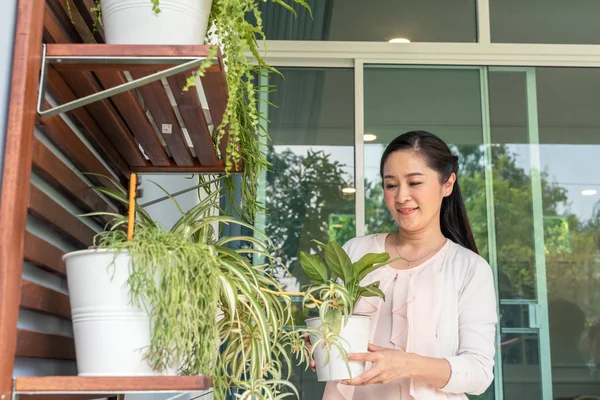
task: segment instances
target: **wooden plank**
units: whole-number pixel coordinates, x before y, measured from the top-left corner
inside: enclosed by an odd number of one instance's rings
[[[11,398],[14,356],[17,344],[16,336],[24,244],[24,234],[26,225],[32,152],[31,145],[33,140],[42,46],[44,8],[42,0],[18,0],[11,74],[9,101],[2,176],[2,187],[0,193],[0,355],[0,398],[6,399]]]
[[[52,272],[64,277],[66,276],[66,269],[64,264],[62,261],[62,257],[65,253],[61,250],[45,241],[37,236],[27,231],[25,232],[24,255],[25,261],[29,262],[50,272]]]
[[[85,224],[75,216],[62,207],[51,198],[34,185],[30,184],[30,190],[29,209],[32,214],[47,223],[51,225],[59,232],[78,243],[84,248],[92,244],[96,232]]]
[[[15,380],[15,388],[17,392],[56,392],[115,391],[123,392],[130,391],[171,391],[180,392],[206,390],[210,388],[211,382],[210,378],[202,376],[149,376],[127,377],[90,377],[68,376],[52,376],[48,377],[17,377]]]
[[[69,296],[65,294],[26,280],[23,280],[21,287],[21,297],[20,306],[25,309],[45,313],[69,320],[71,319],[71,311],[70,307]]]
[[[77,39],[72,41],[92,44],[96,42],[96,41],[90,29],[80,13],[78,8],[73,5],[82,1],[62,0],[45,0],[50,3],[56,14],[62,14],[61,23],[70,25],[75,32]]]
[[[119,212],[112,207],[97,193],[93,190],[78,176],[44,145],[34,137],[33,146],[33,166],[37,173],[43,176],[47,181],[72,199],[75,204],[88,211]],[[105,222],[109,222],[113,219],[107,216],[99,217]]]
[[[172,165],[169,157],[159,140],[154,130],[132,90],[111,97],[114,104],[140,144],[146,154],[154,165],[165,166]],[[104,88],[110,88],[119,85],[125,84],[127,81],[123,74],[119,72],[109,72],[104,71],[97,72],[97,76]]]
[[[108,177],[112,177],[111,173],[86,145],[77,136],[60,116],[54,116],[42,119],[37,117],[38,127],[63,154],[83,173],[96,173]],[[115,189],[118,189],[110,180],[102,177],[90,176],[90,180],[101,185]]]
[[[31,395],[25,394],[21,394],[18,399],[35,400],[93,400],[100,399],[109,398],[109,400],[116,400],[116,397],[110,397],[113,395],[109,393],[110,394],[67,394],[69,395],[61,394],[48,395],[42,394],[35,394]]]
[[[73,338],[65,336],[49,334],[26,330],[17,329],[17,344],[15,356],[19,357],[69,360],[75,360],[75,347]]]
[[[97,43],[105,43],[105,36],[102,24],[98,23],[94,24],[94,21],[97,17],[92,10],[97,8],[96,0],[83,0],[74,2],[80,13],[83,18],[94,36]]]
[[[100,150],[105,156],[106,160],[120,176],[119,180],[125,180],[128,176],[130,172],[126,161],[116,149],[114,144],[108,139],[106,134],[94,124],[92,119],[86,116],[86,112],[84,108],[79,108],[67,114],[73,121],[77,125],[81,127],[80,131],[87,137],[95,148]],[[71,42],[74,38],[66,32],[63,27],[56,14],[46,2],[47,11],[45,14],[46,41],[50,43],[59,42]],[[75,99],[76,97],[57,72],[51,66],[47,72],[48,76],[47,83],[47,87],[51,95],[60,103],[64,103]],[[46,102],[45,109],[50,106]],[[55,7],[61,7],[57,3]]]
[[[186,58],[207,57],[209,54],[210,45],[180,45],[176,46],[168,45],[146,45],[96,44],[72,44],[49,44],[47,47],[47,55],[52,57],[69,56],[97,56],[120,57],[134,56],[137,57],[179,57]],[[222,69],[223,65],[218,67]]]
[[[69,115],[86,129],[91,132],[100,132],[95,135],[106,134],[113,144],[118,144],[116,148],[129,165],[142,166],[149,164],[141,152],[137,143],[129,130],[115,110],[109,100],[102,100],[93,103],[84,108],[75,109]],[[73,71],[68,74],[61,75],[53,68],[48,68],[49,88],[56,99],[63,103],[95,93],[102,89],[95,79],[89,72]]]
[[[195,164],[184,137],[183,132],[176,116],[165,89],[161,81],[156,81],[140,87],[138,89],[155,122],[177,165],[182,166],[192,166]],[[131,74],[133,79],[143,78],[146,74],[134,71]],[[162,127],[169,126],[171,133],[165,133]]]
[[[81,42],[81,38],[78,33],[75,27],[67,13],[63,11],[60,5],[57,0],[46,0],[45,3],[50,8],[46,10],[46,14],[52,14],[52,18],[56,19],[58,23],[67,37],[66,41],[62,41],[59,43],[76,43]]]
[[[205,174],[214,173],[221,173],[225,172],[225,164],[221,161],[219,161],[219,164],[215,166],[204,166],[182,167],[178,166],[164,167],[157,166],[141,167],[134,168],[132,172],[141,173],[200,173],[198,174],[207,173]],[[243,169],[234,167],[230,171],[230,173],[241,173]]]
[[[178,74],[168,78],[168,81],[179,110],[181,116],[186,127],[198,159],[201,165],[206,166],[215,166],[219,163],[215,148],[197,91],[193,89],[186,92],[182,90],[190,73],[187,72]]]
[[[221,125],[228,100],[228,87],[223,66],[220,71],[208,72],[201,78],[202,86],[205,92],[206,98],[209,106],[209,110],[215,130]],[[228,126],[225,126],[225,134],[220,141],[219,145],[219,149],[221,153],[221,158],[224,159],[228,142]],[[222,58],[218,58],[221,65],[222,65]]]
[[[115,143],[122,144],[110,140],[108,135],[99,127],[84,108],[79,108],[67,113],[67,115],[92,144],[104,157],[107,163],[113,167],[120,175],[123,180],[129,176],[130,170],[128,162],[122,153],[117,150]],[[77,99],[76,97],[57,71],[50,67],[48,73],[47,88],[52,97],[61,104]],[[140,165],[143,165],[144,158],[139,154]],[[80,71],[73,74],[82,74]]]

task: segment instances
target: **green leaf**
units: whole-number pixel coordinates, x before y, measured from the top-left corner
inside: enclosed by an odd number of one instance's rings
[[[373,283],[369,285],[364,287],[360,287],[358,292],[359,296],[364,297],[379,297],[385,300],[385,295],[379,288],[379,286],[380,282],[378,281]]]
[[[347,287],[349,285],[355,280],[355,277],[351,260],[341,246],[336,242],[329,242],[325,250],[325,257],[327,264],[336,276],[342,278]]]
[[[366,276],[370,273],[400,258],[394,258],[396,259],[386,261],[384,262],[371,265],[364,269],[357,277],[357,281],[359,282]]]
[[[358,283],[366,276],[363,272],[372,268],[374,264],[379,264],[384,263],[388,261],[390,257],[388,253],[369,253],[364,255],[361,259],[354,263],[354,272],[357,277]]]
[[[327,269],[325,265],[321,259],[318,255],[311,255],[304,252],[300,252],[300,259],[301,265],[306,274],[312,279],[317,282],[323,282],[323,283],[327,281]]]
[[[341,331],[342,319],[342,314],[341,310],[337,309],[329,309],[325,314],[324,318],[324,322],[329,326],[330,330],[337,334]]]

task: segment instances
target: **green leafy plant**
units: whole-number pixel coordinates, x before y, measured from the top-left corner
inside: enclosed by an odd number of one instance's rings
[[[342,344],[343,339],[339,335],[344,321],[353,314],[354,308],[361,297],[377,297],[385,299],[385,295],[379,288],[379,280],[366,286],[361,286],[360,282],[370,273],[395,260],[390,260],[389,253],[369,253],[353,263],[340,245],[336,241],[331,241],[326,244],[316,242],[324,251],[324,260],[319,255],[300,252],[300,259],[301,265],[306,274],[317,283],[309,286],[303,294],[303,306],[310,308],[318,308],[321,324],[318,329],[307,329],[307,334],[314,335],[316,339],[312,346],[311,355],[317,347],[322,346],[327,352],[326,362],[328,362],[330,347],[336,347],[342,356],[346,357]],[[346,365],[349,369],[347,358]]]
[[[116,254],[125,251],[131,256],[130,276],[128,282],[132,303],[144,309],[150,316],[152,328],[151,341],[144,354],[150,365],[157,370],[179,366],[182,374],[211,376],[215,397],[223,400],[232,387],[240,388],[242,398],[279,399],[298,391],[288,381],[292,365],[291,352],[302,352],[300,334],[294,327],[291,302],[273,275],[274,269],[284,267],[271,255],[272,243],[250,225],[225,216],[214,216],[215,205],[219,203],[219,190],[207,190],[207,195],[193,208],[185,213],[172,197],[182,216],[169,231],[154,221],[142,207],[136,206],[135,234],[129,242],[124,228],[128,217],[118,214],[108,214],[114,218],[105,231],[97,234],[95,247],[114,250]],[[218,237],[214,224],[239,224],[254,231],[255,236]],[[128,204],[127,192],[96,186],[97,191],[123,204]],[[252,255],[260,255],[266,261],[260,265],[252,265]],[[233,242],[244,244],[241,248],[233,249],[228,245]],[[85,215],[88,216],[108,215],[103,211]],[[306,357],[300,355],[300,361],[306,361]]]

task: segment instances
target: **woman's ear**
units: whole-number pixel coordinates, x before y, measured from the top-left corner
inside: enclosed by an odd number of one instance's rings
[[[456,174],[452,173],[445,183],[443,185],[443,189],[444,197],[447,197],[451,195],[453,190],[454,184],[456,180]]]

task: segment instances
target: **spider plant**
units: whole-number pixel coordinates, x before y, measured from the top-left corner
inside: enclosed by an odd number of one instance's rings
[[[172,198],[182,216],[172,228],[167,229],[154,221],[142,207],[136,206],[135,234],[129,242],[123,229],[128,219],[120,214],[108,214],[113,218],[105,231],[98,234],[95,241],[96,247],[128,252],[132,261],[128,283],[132,303],[148,311],[152,326],[151,344],[144,354],[148,361],[157,371],[174,366],[181,366],[181,373],[188,375],[203,375],[212,377],[215,397],[220,400],[234,387],[241,389],[240,397],[278,399],[290,396],[289,389],[298,394],[282,371],[291,371],[292,363],[288,353],[295,351],[306,362],[306,352],[299,334],[293,325],[291,302],[273,275],[274,269],[283,267],[269,254],[273,245],[267,237],[250,225],[226,216],[213,216],[215,208],[219,203],[219,190],[208,190],[197,206],[187,211],[182,210],[176,200]],[[218,237],[213,224],[239,224],[253,231],[255,236]],[[96,186],[97,191],[123,204],[128,204],[127,192]],[[259,255],[266,261],[260,265],[252,265],[252,255]],[[228,246],[231,242],[242,243],[241,248],[234,249]],[[107,215],[100,212],[86,216]]]

